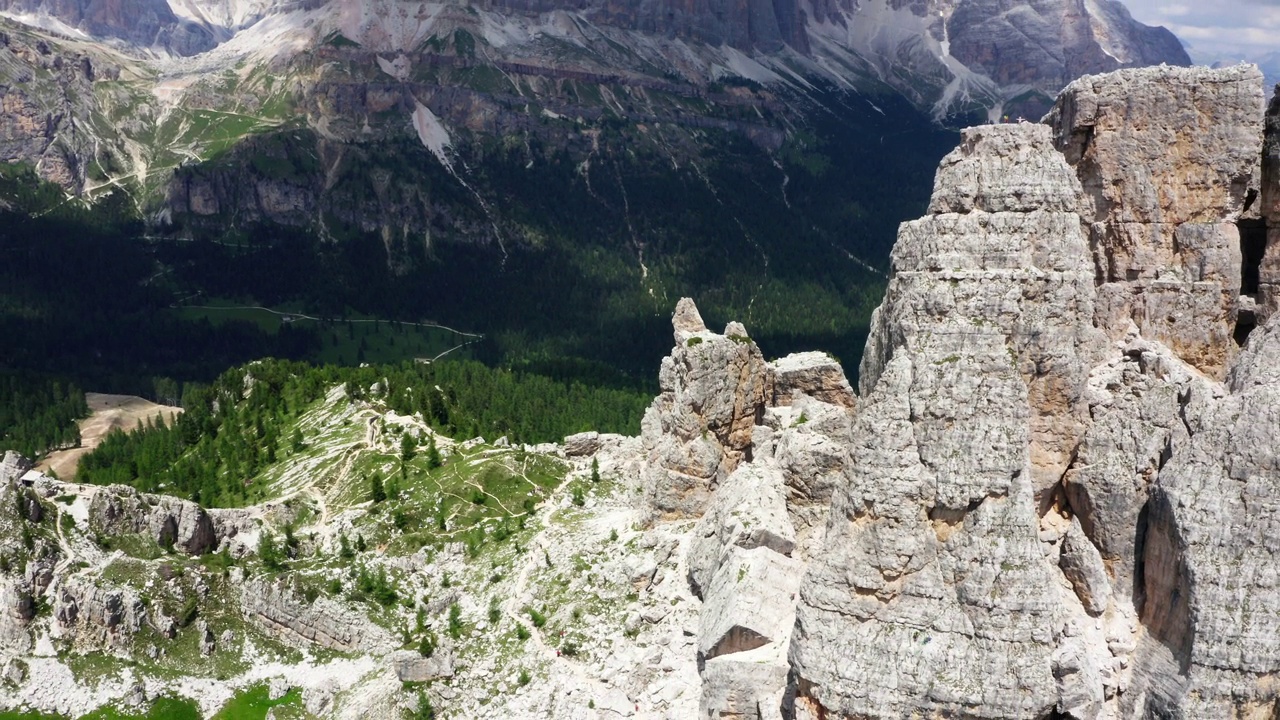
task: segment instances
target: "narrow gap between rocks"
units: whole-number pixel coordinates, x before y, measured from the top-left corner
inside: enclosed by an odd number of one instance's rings
[[[1260,286],[1260,267],[1265,252],[1267,234],[1265,221],[1260,219],[1238,220],[1241,260],[1241,295],[1256,299]],[[1251,305],[1239,309],[1233,335],[1237,345],[1244,345],[1249,335],[1257,324],[1256,312]]]

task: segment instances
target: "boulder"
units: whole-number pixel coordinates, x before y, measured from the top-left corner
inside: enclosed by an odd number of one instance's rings
[[[789,667],[783,653],[760,655],[759,650],[710,658],[705,662],[702,674],[703,686],[699,717],[704,718],[732,720],[783,720],[782,709]]]
[[[707,512],[694,528],[687,561],[690,582],[696,594],[702,595],[708,587],[731,547],[750,549],[762,547],[783,555],[790,555],[795,545],[795,532],[788,517],[782,477],[776,466],[757,462],[740,466],[716,491]]]
[[[791,405],[791,397],[798,393],[851,410],[858,404],[858,399],[845,376],[845,370],[835,358],[825,352],[796,352],[768,365],[773,371],[773,405]]]
[[[1059,565],[1064,575],[1072,585],[1087,612],[1093,615],[1099,615],[1107,609],[1110,601],[1111,588],[1106,568],[1098,550],[1090,541],[1082,529],[1078,519],[1073,518],[1069,529],[1063,539],[1060,556]]]
[[[792,413],[782,421],[777,432],[773,455],[782,471],[786,488],[788,507],[794,511],[799,505],[828,505],[835,489],[846,481],[845,473],[850,463],[849,449],[851,418],[843,407],[800,396],[791,407]]]
[[[437,651],[430,657],[424,657],[418,653],[410,651],[402,651],[391,654],[390,661],[392,668],[401,682],[425,682],[436,679],[452,677],[454,673],[452,653],[442,649]]]
[[[564,451],[566,456],[577,457],[594,455],[601,447],[601,437],[599,433],[594,431],[590,431],[567,436],[564,440]]]
[[[735,546],[730,548],[705,594],[698,636],[700,655],[707,659],[747,651],[773,643],[787,644],[794,622],[794,608],[803,568],[799,562],[764,547],[745,549]]]
[[[6,485],[16,483],[20,478],[34,467],[34,462],[12,450],[7,450],[0,462],[0,485]]]

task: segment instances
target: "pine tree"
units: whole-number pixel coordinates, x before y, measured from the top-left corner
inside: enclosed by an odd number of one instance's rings
[[[429,469],[435,469],[441,467],[442,463],[442,459],[436,443],[435,435],[433,434],[430,439],[427,452],[427,464]]]
[[[259,557],[264,566],[270,570],[279,570],[283,568],[282,554],[280,549],[271,533],[264,530],[259,539],[258,548]]]
[[[376,504],[385,501],[387,496],[380,473],[376,472],[370,477],[370,489],[372,502]]]

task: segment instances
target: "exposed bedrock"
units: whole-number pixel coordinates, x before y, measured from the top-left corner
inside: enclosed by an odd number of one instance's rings
[[[1255,287],[1262,255],[1244,237],[1272,215],[1264,200],[1262,77],[1250,66],[1222,70],[1158,68],[1083,78],[1066,88],[1045,123],[972,127],[940,166],[928,216],[901,225],[886,297],[872,319],[844,477],[834,485],[825,536],[807,563],[789,655],[795,718],[891,718],[921,716],[984,718],[1274,717],[1280,685],[1280,593],[1276,592],[1280,504],[1274,436],[1280,432],[1280,329],[1266,323],[1266,294]]]

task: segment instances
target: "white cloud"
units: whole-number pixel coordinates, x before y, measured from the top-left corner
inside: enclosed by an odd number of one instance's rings
[[[1136,19],[1151,25],[1164,25],[1200,53],[1258,54],[1280,51],[1280,0],[1197,0],[1193,2],[1171,2],[1167,0],[1127,0],[1126,4]]]

